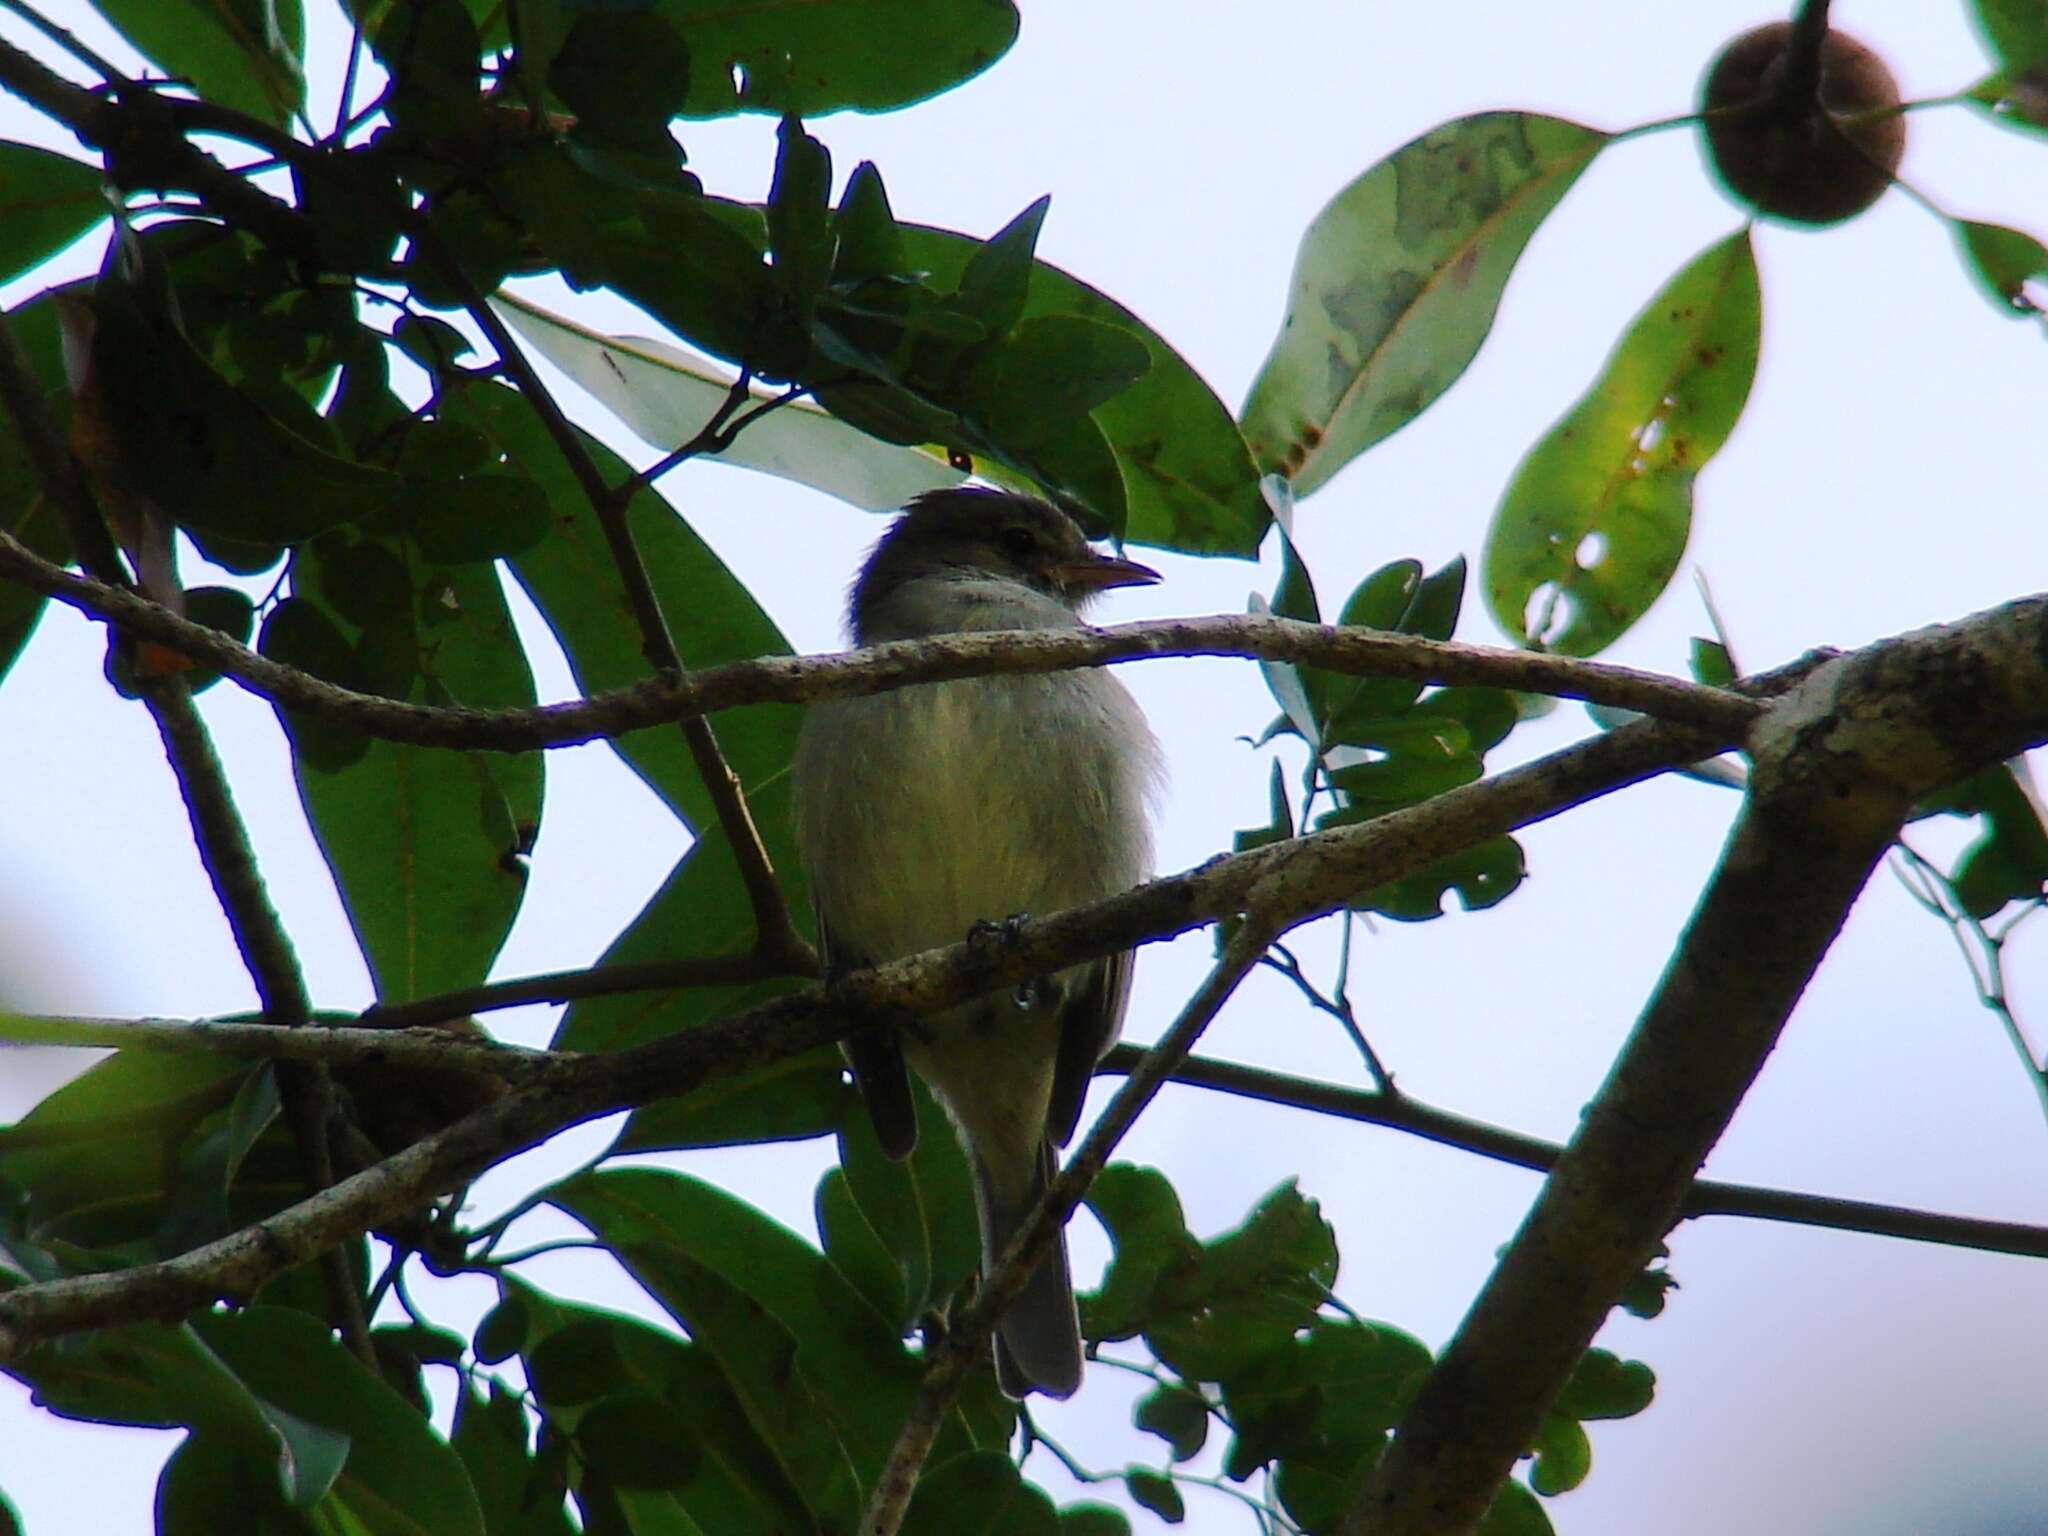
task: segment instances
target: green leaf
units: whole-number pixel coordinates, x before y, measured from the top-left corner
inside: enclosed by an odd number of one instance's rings
[[[1591,1444],[1578,1419],[1553,1413],[1547,1416],[1539,1429],[1533,1449],[1535,1458],[1530,1474],[1530,1485],[1538,1493],[1548,1497],[1567,1492],[1579,1486],[1591,1470]]]
[[[1168,1524],[1181,1524],[1185,1518],[1185,1504],[1177,1487],[1169,1478],[1147,1468],[1132,1466],[1124,1474],[1125,1488],[1133,1500]]]
[[[188,80],[202,97],[284,128],[305,103],[304,57],[305,29],[300,0],[93,0],[96,11],[170,78]]]
[[[1060,1536],[1131,1536],[1130,1521],[1123,1511],[1107,1504],[1092,1502],[1082,1502],[1063,1507],[1060,1512]]]
[[[481,111],[477,86],[482,43],[475,22],[458,0],[409,0],[391,6],[370,36],[373,49],[393,81],[382,105],[395,128],[407,138],[428,140],[456,136],[475,123]]]
[[[187,589],[185,596],[185,616],[192,621],[216,630],[245,645],[254,629],[254,607],[247,595],[236,589],[214,586]],[[198,664],[186,674],[187,686],[196,693],[209,687],[220,678],[219,670]]]
[[[109,213],[102,171],[96,166],[34,146],[0,140],[0,281],[11,280],[56,253]]]
[[[42,1100],[14,1126],[0,1130],[0,1185],[22,1200],[13,1229],[32,1243],[107,1246],[145,1241],[157,1229],[163,1205],[177,1182],[181,1150],[198,1127],[227,1108],[250,1067],[204,1053],[176,1054],[122,1052],[101,1061]]]
[[[1534,231],[1604,145],[1609,136],[1560,119],[1519,112],[1491,112],[1456,120],[1411,141],[1344,188],[1311,224],[1301,243],[1279,336],[1245,403],[1241,421],[1260,469],[1283,472],[1305,496],[1355,457],[1417,416],[1460,377],[1484,340],[1515,262]]]
[[[1184,1387],[1160,1386],[1139,1400],[1133,1410],[1133,1421],[1137,1428],[1156,1434],[1168,1442],[1175,1461],[1186,1461],[1199,1454],[1207,1439],[1210,1417],[1210,1406],[1199,1393]]]
[[[1958,219],[1953,226],[1967,264],[1983,290],[2001,311],[2017,319],[2042,314],[2043,304],[2028,293],[2028,284],[2048,282],[2048,247],[2032,236],[2007,227]]]
[[[1755,372],[1761,320],[1758,278],[1746,229],[1712,247],[1687,266],[1638,315],[1585,395],[1523,459],[1495,515],[1485,556],[1487,597],[1498,624],[1527,643],[1570,656],[1599,652],[1635,622],[1665,588],[1690,535],[1694,479],[1726,439],[1740,415]]]
[[[469,388],[447,413],[480,429],[513,473],[531,478],[547,496],[553,524],[549,537],[512,558],[512,569],[564,648],[580,690],[588,694],[638,681],[647,674],[639,633],[598,522],[531,409],[516,394],[494,385]],[[668,881],[605,956],[605,964],[744,952],[753,939],[743,883],[679,730],[668,725],[631,733],[612,745],[699,836]],[[685,668],[788,652],[788,644],[744,587],[667,503],[648,491],[634,498],[626,515]],[[770,858],[781,877],[793,911],[806,911],[788,798],[799,711],[772,705],[723,712],[716,727],[722,753],[740,779]],[[672,1032],[790,987],[782,981],[735,988],[697,988],[587,1000],[571,1006],[554,1041],[563,1049],[612,1049]],[[617,457],[588,437],[584,440],[606,482],[615,483],[629,472]]]
[[[479,1396],[475,1382],[464,1381],[456,1402],[450,1445],[461,1458],[479,1503],[487,1536],[571,1536],[572,1529],[562,1505],[562,1489],[558,1484],[550,1488],[547,1475],[529,1449],[527,1421],[518,1395],[492,1379],[486,1396]]]
[[[795,9],[727,6],[707,0],[658,0],[656,12],[670,21],[688,46],[690,69],[685,115],[707,118],[750,110],[813,117],[837,110],[884,111],[910,104],[970,80],[1006,52],[1017,34],[1017,12],[1009,0],[864,0]]]
[[[894,1329],[822,1254],[751,1207],[694,1178],[655,1170],[618,1170],[581,1175],[557,1187],[550,1198],[598,1234],[635,1278],[713,1354],[761,1433],[786,1435],[782,1459],[808,1502],[822,1516],[857,1505],[861,1487],[880,1468],[920,1374]]]
[[[598,333],[509,294],[498,295],[492,304],[525,341],[589,392],[643,441],[663,452],[692,439],[724,404],[731,381],[678,348],[656,339]],[[887,443],[855,428],[817,406],[799,400],[750,423],[717,458],[719,462],[757,470],[818,489],[867,511],[891,511],[923,492],[960,483],[965,473],[948,465],[942,452]]]
[[[98,400],[119,453],[121,472],[171,519],[200,531],[256,544],[293,543],[345,522],[371,518],[397,500],[404,486],[393,472],[340,458],[284,425],[250,394],[225,380],[132,284],[102,278],[92,303],[92,375]]]
[[[1193,1265],[1198,1246],[1187,1230],[1179,1199],[1165,1176],[1154,1168],[1113,1163],[1096,1178],[1087,1195],[1087,1205],[1108,1232],[1115,1250],[1100,1289],[1082,1299],[1083,1335],[1094,1342],[1130,1338],[1145,1328],[1155,1292],[1166,1278]]]
[[[689,1472],[685,1483],[656,1489],[609,1487],[604,1490],[628,1530],[722,1536],[755,1536],[761,1532],[805,1532],[817,1528],[780,1461],[782,1442],[760,1435],[707,1349],[684,1342],[635,1319],[563,1303],[517,1281],[500,1281],[506,1298],[532,1317],[537,1346],[559,1331],[593,1320],[608,1324],[629,1384],[620,1395],[591,1406],[550,1410],[545,1427],[560,1444],[573,1435],[580,1443],[603,1430],[607,1402],[662,1403],[660,1422]],[[592,1491],[588,1479],[577,1493],[582,1500]]]
[[[480,1320],[474,1338],[474,1350],[479,1362],[488,1365],[497,1364],[524,1350],[529,1333],[530,1320],[527,1307],[516,1292],[504,1299]]]
[[[235,1314],[201,1314],[190,1324],[202,1340],[261,1399],[313,1429],[347,1437],[347,1455],[325,1500],[337,1519],[353,1518],[369,1531],[442,1536],[484,1536],[481,1514],[460,1460],[411,1406],[351,1357],[320,1322],[298,1311],[258,1306]]]
[[[961,381],[969,406],[998,440],[1023,444],[1039,443],[1136,384],[1150,368],[1151,355],[1144,343],[1129,330],[1081,316],[1048,314],[1022,322],[1009,338],[980,350]]]
[[[836,245],[831,279],[836,286],[853,287],[873,279],[905,274],[907,265],[902,236],[893,214],[880,172],[871,161],[862,161],[849,178],[831,222]]]
[[[1267,1352],[1282,1347],[1313,1320],[1337,1274],[1337,1253],[1333,1232],[1314,1201],[1302,1196],[1291,1179],[1267,1195],[1239,1227],[1201,1246],[1194,1273],[1167,1273],[1154,1293],[1145,1337],[1160,1357],[1189,1379],[1225,1380]]]
[[[1739,678],[1727,648],[1718,641],[1695,637],[1690,642],[1689,668],[1695,680],[1708,686],[1732,687]]]
[[[1552,1406],[1552,1412],[1581,1420],[1627,1418],[1644,1411],[1654,1398],[1655,1378],[1653,1371],[1641,1361],[1622,1360],[1604,1348],[1591,1348],[1584,1355]]]
[[[668,1490],[691,1483],[696,1478],[697,1446],[687,1441],[679,1442],[671,1427],[665,1398],[620,1394],[598,1403],[584,1416],[578,1428],[577,1445],[587,1467],[605,1477],[615,1488]]]
[[[800,119],[785,115],[777,134],[778,153],[766,211],[770,253],[784,298],[800,315],[807,315],[828,278],[833,251],[830,227],[831,155],[822,143],[804,131]]]
[[[858,1106],[857,1095],[848,1083],[836,1048],[781,1059],[752,1073],[725,1076],[684,1096],[660,1101],[635,1112],[613,1146],[614,1153],[677,1150],[806,1139],[833,1133]]]
[[[1478,1536],[1554,1536],[1554,1529],[1545,1510],[1529,1489],[1519,1482],[1510,1480],[1503,1483],[1478,1528]]]
[[[1431,1367],[1430,1353],[1409,1335],[1385,1325],[1319,1317],[1304,1335],[1269,1353],[1223,1386],[1224,1405],[1237,1431],[1224,1463],[1227,1475],[1245,1477],[1263,1465],[1274,1465],[1276,1488],[1286,1509],[1310,1530],[1330,1529],[1339,1521],[1374,1468],[1388,1435]]]
[[[1268,519],[1249,454],[1226,408],[1181,356],[1126,309],[1061,270],[1041,261],[1033,264],[1023,316],[1070,315],[1101,321],[1137,336],[1152,356],[1143,378],[1093,411],[1120,475],[1125,499],[1124,535],[1134,543],[1198,553],[1250,555],[1256,551]],[[905,224],[901,228],[910,267],[927,272],[934,288],[957,286],[969,261],[982,249],[979,243],[946,231]]]
[[[752,366],[758,375],[773,377],[793,359],[769,355],[762,346],[762,320],[774,307],[774,274],[762,263],[766,227],[738,228],[726,215],[731,209],[683,190],[617,186],[575,157],[572,146],[537,142],[507,156],[490,186],[495,200],[531,236],[570,282],[579,287],[610,286],[655,316],[680,335],[714,355]]]
[[[592,1402],[619,1389],[625,1381],[624,1364],[613,1345],[614,1331],[606,1319],[588,1319],[551,1333],[526,1352],[529,1381],[542,1404],[551,1411]]]
[[[887,1248],[851,1194],[843,1169],[831,1168],[821,1178],[814,1199],[814,1214],[826,1256],[880,1315],[903,1328],[914,1316],[906,1306],[904,1270]]]
[[[1049,195],[1033,202],[998,232],[977,247],[962,269],[957,285],[958,307],[981,323],[991,335],[1009,331],[1023,315],[1033,271],[1035,247],[1050,204]]]
[[[1272,764],[1269,782],[1269,822],[1263,827],[1240,830],[1233,836],[1233,851],[1241,852],[1286,841],[1295,835],[1292,810],[1289,802],[1284,771],[1277,758]]]
[[[1972,0],[1971,9],[1975,20],[1993,54],[2009,73],[2021,74],[2048,61],[2048,13],[2034,0]]]
[[[866,1111],[855,1100],[840,1126],[840,1156],[849,1194],[902,1273],[902,1311],[884,1314],[901,1325],[945,1304],[979,1267],[980,1247],[969,1166],[954,1130],[920,1079],[913,1077],[910,1084],[918,1122],[917,1145],[909,1157],[897,1161],[883,1154]]]
[[[998,1450],[983,1450],[956,1456],[930,1468],[920,1479],[900,1528],[903,1536],[952,1536],[971,1531],[977,1536],[1061,1536],[1061,1520],[1048,1495],[1023,1479],[1008,1455]]]
[[[599,961],[605,967],[671,961],[682,955],[738,955],[753,943],[753,927],[744,884],[723,832],[714,825],[700,836],[658,891]],[[685,988],[669,992],[642,992],[573,1002],[557,1027],[552,1047],[563,1050],[612,1051],[675,1033],[791,990],[795,981],[780,979],[735,986]],[[769,837],[791,824],[790,784],[786,776],[748,797],[757,824]],[[621,1143],[664,1140],[671,1111],[656,1107],[646,1132],[637,1128],[638,1111],[621,1132]],[[796,867],[793,851],[784,862],[777,842],[768,844],[785,879]]]
[[[476,427],[506,460],[505,471],[532,481],[545,497],[553,526],[548,538],[514,555],[509,564],[567,653],[578,688],[586,695],[640,681],[649,673],[639,633],[597,518],[544,428],[519,395],[499,385],[467,388],[445,414]],[[683,665],[691,670],[723,661],[789,654],[789,645],[751,595],[672,507],[649,490],[632,499],[626,518],[663,608]],[[720,746],[751,797],[787,775],[801,715],[794,707],[762,706],[722,713],[717,721]],[[691,828],[707,832],[714,822],[709,801],[678,729],[666,725],[632,733],[615,744],[622,757]],[[780,871],[791,878],[797,862],[786,824],[757,805],[755,816]],[[607,484],[625,479],[630,467],[587,435],[582,439]],[[670,956],[704,951],[693,945],[668,951]]]
[[[690,55],[674,24],[650,10],[589,9],[577,13],[561,49],[548,65],[549,85],[575,112],[579,131],[589,131],[636,152],[675,156],[668,123],[684,109],[688,91]]]
[[[1418,873],[1374,888],[1352,904],[1401,921],[1422,921],[1442,916],[1444,896],[1455,890],[1462,907],[1469,912],[1480,911],[1503,900],[1517,888],[1526,874],[1525,856],[1513,838],[1501,837],[1484,842],[1432,865]]]
[[[1979,920],[1990,917],[2008,903],[2038,897],[2048,888],[2048,833],[2023,759],[2011,764],[1997,764],[1937,794],[1915,808],[1915,817],[1938,813],[1983,817],[1983,830],[1962,852],[1949,879],[1966,913]]]
[[[395,1002],[482,982],[517,914],[527,880],[522,859],[538,828],[542,790],[542,755],[460,752],[374,741],[353,760],[331,767],[324,742],[307,752],[302,728],[287,714],[300,795],[374,979],[380,1001]],[[516,637],[495,567],[487,564],[437,565],[423,560],[405,541],[323,541],[302,549],[292,563],[294,602],[325,611],[326,627],[348,643],[356,677],[373,692],[444,706],[529,707],[536,701],[532,676]],[[274,653],[270,631],[283,609],[266,622],[265,653]],[[372,586],[365,572],[388,572]]]

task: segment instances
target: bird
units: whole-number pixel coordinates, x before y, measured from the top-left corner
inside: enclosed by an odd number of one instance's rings
[[[1164,777],[1160,750],[1136,701],[1106,669],[1091,668],[1028,676],[988,676],[914,685],[869,696],[810,705],[795,755],[796,828],[829,975],[967,939],[987,926],[1101,900],[1140,884],[1152,874],[1151,812]],[[906,1064],[922,1078],[956,1130],[972,1169],[985,1276],[1050,1182],[1096,1066],[1119,1034],[1130,991],[1132,954],[1124,951],[918,1018],[861,1024],[843,1047],[884,1152],[907,1156],[918,1135]],[[1093,548],[1067,512],[1026,494],[959,485],[915,497],[873,548],[851,588],[847,624],[855,646],[972,631],[1074,628],[1104,590],[1159,581],[1157,570]],[[1083,1356],[1064,1231],[996,1326],[997,1382],[1009,1397],[1072,1395],[1081,1383]]]

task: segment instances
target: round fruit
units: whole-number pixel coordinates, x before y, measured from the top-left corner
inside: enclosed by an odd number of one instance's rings
[[[1846,219],[1871,206],[1888,187],[1904,152],[1906,128],[1896,82],[1880,56],[1838,30],[1823,34],[1817,76],[1809,85],[1790,78],[1796,62],[1790,56],[1793,24],[1778,21],[1746,32],[1729,43],[1710,67],[1702,91],[1703,125],[1709,160],[1730,192],[1765,215],[1818,226]]]

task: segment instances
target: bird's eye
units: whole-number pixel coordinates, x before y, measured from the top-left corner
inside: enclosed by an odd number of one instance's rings
[[[1032,530],[1020,525],[1012,525],[1000,531],[997,537],[998,546],[1011,558],[1022,561],[1027,559],[1037,552],[1037,540]]]

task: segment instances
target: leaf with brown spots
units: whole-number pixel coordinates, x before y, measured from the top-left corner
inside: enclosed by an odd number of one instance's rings
[[[1495,515],[1485,555],[1485,583],[1490,607],[1503,629],[1530,645],[1570,655],[1590,655],[1606,647],[1640,617],[1667,585],[1689,539],[1693,479],[1725,441],[1741,412],[1754,376],[1761,326],[1758,274],[1746,229],[1718,243],[1689,264],[1639,314],[1583,397],[1522,460]]]
[[[1533,232],[1608,140],[1606,135],[1564,120],[1521,112],[1492,112],[1456,120],[1411,141],[1345,187],[1310,225],[1299,250],[1282,328],[1241,412],[1243,430],[1261,470],[1288,475],[1298,496],[1309,494],[1349,461],[1418,416],[1460,377],[1486,337],[1510,273]]]

